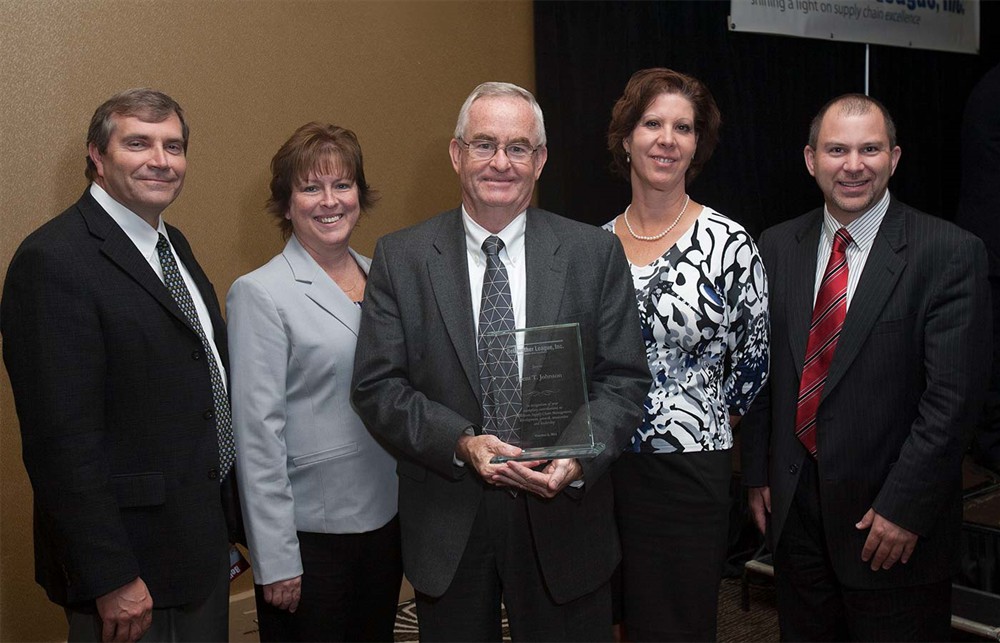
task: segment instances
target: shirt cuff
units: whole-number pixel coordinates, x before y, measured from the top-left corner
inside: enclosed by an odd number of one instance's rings
[[[456,454],[453,454],[453,463],[457,466],[461,467],[465,467],[465,463],[458,458]],[[473,426],[469,426],[463,431],[463,435],[471,436],[475,435],[475,431]]]

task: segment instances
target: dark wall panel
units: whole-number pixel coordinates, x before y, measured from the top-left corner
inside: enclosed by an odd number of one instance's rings
[[[669,2],[535,2],[537,94],[546,115],[550,157],[538,187],[541,206],[598,225],[622,211],[630,198],[627,182],[611,175],[605,139],[611,108],[634,70],[662,65],[697,76],[709,86],[723,114],[721,143],[700,177],[688,187],[692,197],[743,223],[754,235],[765,227],[795,216],[821,203],[820,193],[805,168],[802,156],[809,120],[821,105],[837,94],[864,90],[865,45],[727,31],[729,1]],[[1000,2],[982,3],[982,55],[971,55],[871,46],[871,94],[886,103],[898,123],[903,156],[889,189],[912,205],[946,218],[954,217],[959,183],[958,132],[963,104],[975,82],[1000,59]]]

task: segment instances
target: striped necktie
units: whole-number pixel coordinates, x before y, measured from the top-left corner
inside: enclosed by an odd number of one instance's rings
[[[848,272],[846,249],[853,240],[845,228],[840,228],[835,235],[826,269],[815,301],[798,397],[795,430],[796,436],[813,457],[817,456],[816,416],[831,363],[846,316],[847,304]]]

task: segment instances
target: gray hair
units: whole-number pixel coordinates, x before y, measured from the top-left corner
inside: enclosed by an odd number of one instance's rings
[[[470,110],[473,103],[480,98],[489,97],[509,97],[520,98],[526,101],[534,112],[536,124],[535,132],[536,140],[535,145],[542,146],[546,145],[546,137],[543,113],[534,96],[527,90],[511,83],[503,82],[485,82],[476,87],[465,101],[460,110],[454,134],[455,139],[465,139],[466,130],[468,123]]]

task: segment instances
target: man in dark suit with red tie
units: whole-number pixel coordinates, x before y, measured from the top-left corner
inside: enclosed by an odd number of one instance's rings
[[[9,264],[0,311],[4,361],[10,375],[22,437],[23,457],[33,490],[36,579],[54,602],[66,608],[70,640],[228,641],[228,542],[237,538],[238,518],[223,509],[234,505],[232,434],[225,380],[226,335],[214,290],[180,231],[164,223],[160,214],[179,195],[185,177],[188,130],[181,107],[167,95],[147,88],[118,93],[96,109],[88,134],[87,177],[92,183],[75,204],[27,237]]]
[[[759,244],[771,287],[772,358],[770,382],[742,422],[743,468],[753,516],[773,551],[780,628],[782,640],[945,640],[949,639],[951,577],[957,567],[961,511],[961,461],[983,401],[990,355],[990,320],[985,251],[980,240],[946,222],[914,210],[889,195],[887,184],[900,158],[893,121],[881,102],[853,93],[828,102],[814,119],[805,153],[806,166],[824,194],[825,206],[765,231]]]

